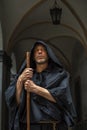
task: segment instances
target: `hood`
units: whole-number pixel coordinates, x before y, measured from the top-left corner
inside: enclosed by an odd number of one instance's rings
[[[35,43],[31,49],[30,54],[30,66],[33,68],[35,68],[35,62],[33,58],[34,50],[34,49],[36,46],[36,45],[40,44],[44,46],[45,47],[48,54],[48,56],[50,60],[51,64],[52,63],[54,62],[58,67],[62,68],[62,66],[60,62],[52,50],[45,42],[41,41],[39,41],[35,42]]]
[[[60,62],[50,47],[44,42],[39,40],[40,41],[36,41],[32,47],[30,51],[30,67],[34,69],[35,67],[35,62],[33,56],[34,52],[34,48],[35,48],[37,44],[41,44],[42,45],[46,48],[50,61],[53,65],[54,62],[59,68],[63,68],[62,64]],[[25,60],[21,67],[19,71],[20,74],[25,67],[26,65],[26,60]]]

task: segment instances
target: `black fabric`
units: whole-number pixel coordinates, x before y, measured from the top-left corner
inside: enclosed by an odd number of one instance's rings
[[[64,70],[61,64],[52,51],[44,42],[40,41],[39,41],[35,43],[31,50],[30,61],[31,66],[34,70],[34,74],[32,79],[35,83],[36,84],[47,89],[52,95],[55,99],[57,103],[54,103],[42,97],[37,95],[38,94],[31,93],[31,98],[30,104],[31,102],[31,109],[30,107],[31,113],[31,123],[38,123],[39,121],[50,120],[56,120],[62,122],[62,130],[63,130],[63,124],[64,126],[64,130],[65,130],[65,124],[67,129],[68,126],[73,126],[74,124],[74,119],[76,116],[75,108],[74,107],[71,96],[69,82],[69,73]],[[18,77],[26,66],[26,64],[25,60],[14,80],[7,89],[5,93],[7,105],[9,110],[9,130],[22,130],[21,127],[22,126],[26,127],[26,93],[24,89],[23,90],[21,96],[21,100],[20,105],[18,108],[15,97],[15,92],[16,82]],[[41,44],[44,45],[47,51],[49,58],[49,64],[47,69],[40,73],[37,73],[35,70],[35,63],[33,59],[33,53],[34,49],[37,44]],[[34,129],[35,127],[33,126],[34,128],[31,128],[31,130],[35,130]],[[48,126],[47,124],[46,127]],[[58,129],[61,130],[60,128]],[[44,129],[47,130],[49,129]],[[60,125],[58,126],[60,127]]]
[[[53,130],[53,124],[52,123],[44,124],[46,123],[41,124],[43,123],[38,123],[34,124],[31,124],[30,130]],[[63,122],[59,123],[61,124],[56,124],[55,128],[57,129],[55,130],[68,130],[68,129],[65,123]],[[23,130],[27,130],[26,125],[27,124],[20,124],[20,129]]]

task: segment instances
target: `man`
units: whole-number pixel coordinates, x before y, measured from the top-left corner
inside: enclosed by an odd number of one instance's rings
[[[26,91],[27,91],[31,93],[30,108],[30,110],[31,130],[37,130],[35,129],[42,130],[53,130],[51,124],[42,123],[41,125],[41,121],[45,122],[52,121],[56,121],[58,122],[57,126],[57,130],[67,130],[69,126],[73,126],[74,124],[74,119],[72,118],[76,117],[76,115],[71,96],[70,92],[69,83],[69,74],[62,66],[59,61],[56,57],[53,52],[47,45],[47,44],[41,41],[37,41],[32,48],[30,54],[30,68],[26,68],[26,63],[24,62],[22,66],[14,80],[10,85],[6,91],[5,96],[6,94],[6,100],[9,110],[9,130],[26,130]]]

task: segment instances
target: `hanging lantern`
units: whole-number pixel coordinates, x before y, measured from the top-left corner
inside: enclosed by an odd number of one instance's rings
[[[55,1],[53,8],[50,9],[50,14],[52,19],[52,23],[56,25],[56,24],[60,24],[61,17],[62,13],[62,8],[59,8],[57,3],[56,0]]]

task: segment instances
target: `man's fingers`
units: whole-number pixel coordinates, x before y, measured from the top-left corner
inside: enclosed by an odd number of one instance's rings
[[[25,81],[24,85],[27,86],[29,85],[30,80],[26,80],[28,81]]]
[[[30,84],[29,86],[30,80],[28,80],[24,83],[24,87],[26,91],[30,91]]]
[[[33,69],[31,68],[27,68],[23,71],[27,73],[28,72],[33,72]]]

